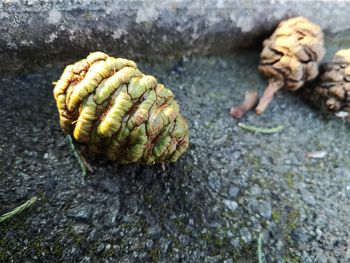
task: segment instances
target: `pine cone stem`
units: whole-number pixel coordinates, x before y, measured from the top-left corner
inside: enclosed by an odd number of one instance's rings
[[[270,80],[268,85],[264,91],[263,96],[260,98],[258,106],[256,108],[256,113],[259,115],[261,115],[267,108],[273,99],[275,93],[283,87],[283,83],[278,81]]]
[[[232,107],[230,111],[230,115],[235,118],[238,119],[242,118],[244,114],[255,106],[256,106],[258,99],[258,93],[255,91],[248,91],[245,93],[245,97],[243,102],[240,106]]]

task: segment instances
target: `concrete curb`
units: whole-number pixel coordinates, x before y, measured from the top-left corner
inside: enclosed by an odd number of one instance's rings
[[[341,33],[349,29],[350,25],[347,20],[350,9],[349,1],[295,1],[271,0],[249,1],[238,0],[234,1],[216,0],[207,1],[195,0],[165,0],[161,1],[139,0],[128,1],[122,0],[107,0],[99,2],[78,0],[68,1],[50,0],[46,1],[34,0],[21,1],[17,0],[8,0],[0,2],[0,70],[22,68],[29,65],[46,63],[53,61],[78,58],[90,51],[97,50],[102,50],[116,55],[137,58],[157,59],[169,55],[180,56],[188,54],[224,54],[243,47],[249,47],[260,44],[263,37],[267,36],[279,21],[287,17],[302,15],[321,25],[328,36],[350,39]]]

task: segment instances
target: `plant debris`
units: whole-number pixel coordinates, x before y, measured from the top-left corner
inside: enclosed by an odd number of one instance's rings
[[[256,114],[262,114],[272,100],[275,93],[279,90],[283,88],[294,91],[302,87],[305,82],[314,79],[318,73],[318,66],[325,53],[323,38],[323,33],[320,27],[303,17],[296,17],[281,22],[273,34],[263,42],[263,49],[260,58],[260,62],[258,69],[264,77],[268,78],[268,85],[263,94],[256,109]]]
[[[246,91],[245,96],[243,103],[239,106],[236,107],[232,107],[230,111],[230,115],[235,118],[238,119],[242,118],[245,113],[254,107],[255,107],[258,101],[258,95],[257,91]]]
[[[80,145],[86,145],[91,152],[106,155],[109,159],[124,163],[135,163],[152,164],[162,162],[174,162],[185,152],[188,147],[189,140],[187,123],[180,113],[179,107],[171,91],[163,85],[158,83],[155,77],[143,74],[137,67],[136,63],[127,59],[111,57],[102,52],[93,52],[86,58],[66,67],[61,77],[57,82],[54,89],[54,95],[60,117],[60,126],[65,133],[72,136]],[[84,160],[78,153],[74,151],[85,175],[87,164],[83,165]]]
[[[264,255],[262,251],[262,245],[263,235],[264,234],[260,233],[258,238],[257,247],[257,253],[258,263],[264,263],[265,261]]]
[[[280,125],[277,126],[273,128],[267,128],[257,127],[249,125],[244,124],[242,123],[238,123],[238,126],[243,129],[250,131],[261,133],[268,134],[275,133],[279,132],[283,130],[284,126]]]
[[[34,196],[23,204],[17,207],[11,211],[7,213],[3,214],[5,215],[0,216],[0,223],[1,223],[7,220],[20,213],[24,210],[28,208],[34,204],[38,199],[36,196]]]
[[[85,159],[85,163],[83,157],[81,153],[76,147],[74,144],[72,137],[69,135],[67,136],[67,140],[74,154],[74,155],[78,162],[82,172],[82,175],[85,176],[87,175],[87,163]],[[92,172],[92,167],[91,170],[89,169],[90,172]]]
[[[326,151],[317,151],[313,152],[310,152],[306,153],[306,157],[309,158],[317,159],[321,159],[326,157],[327,153]]]

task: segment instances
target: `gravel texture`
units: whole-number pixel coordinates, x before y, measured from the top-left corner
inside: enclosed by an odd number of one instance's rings
[[[5,213],[36,194],[40,199],[31,208],[0,225],[0,262],[226,262],[256,262],[257,237],[263,232],[263,251],[268,262],[350,262],[350,244],[349,201],[350,195],[349,124],[322,114],[311,108],[299,98],[286,92],[279,93],[264,115],[259,117],[251,111],[241,121],[255,126],[272,127],[282,124],[285,128],[279,133],[268,135],[254,133],[240,129],[229,115],[229,107],[240,103],[247,89],[258,88],[261,93],[266,82],[261,79],[256,69],[259,57],[257,51],[246,51],[224,57],[192,57],[179,60],[165,60],[159,64],[138,63],[144,72],[153,74],[173,91],[184,115],[188,119],[190,128],[190,146],[188,151],[177,163],[166,166],[164,171],[161,166],[121,165],[93,156],[86,157],[95,171],[83,178],[78,164],[58,125],[58,117],[53,99],[51,82],[58,79],[63,68],[59,67],[17,74],[2,74],[0,81],[0,214]],[[322,159],[306,159],[306,152],[325,150],[328,155]]]

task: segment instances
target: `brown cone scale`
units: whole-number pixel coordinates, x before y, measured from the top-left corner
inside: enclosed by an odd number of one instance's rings
[[[257,114],[262,114],[266,109],[272,100],[275,93],[279,90],[284,88],[293,91],[297,90],[303,86],[305,82],[314,79],[318,73],[318,66],[325,53],[323,38],[323,34],[321,28],[304,17],[296,17],[281,22],[273,34],[263,42],[263,49],[260,58],[260,62],[258,69],[263,76],[267,79],[268,84],[262,96],[256,109]]]

